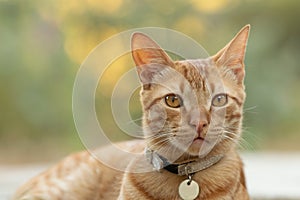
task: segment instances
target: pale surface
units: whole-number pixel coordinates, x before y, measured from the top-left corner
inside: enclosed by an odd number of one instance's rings
[[[247,181],[248,189],[252,197],[263,199],[280,199],[284,200],[291,199],[300,199],[300,152],[295,153],[286,154],[280,153],[247,153],[242,156],[245,164],[246,176]]]
[[[179,188],[179,193],[180,197],[184,200],[192,200],[196,198],[199,194],[199,185],[194,181],[192,180],[189,185],[189,179],[188,179],[186,180],[185,180],[180,184],[178,190]]]
[[[243,158],[245,165],[248,189],[252,198],[259,199],[285,199],[283,200],[292,199],[300,199],[300,153],[283,154],[281,153],[263,153],[243,153]],[[8,199],[17,187],[22,183],[47,168],[50,164],[31,164],[33,165],[14,166],[0,165],[0,200]]]

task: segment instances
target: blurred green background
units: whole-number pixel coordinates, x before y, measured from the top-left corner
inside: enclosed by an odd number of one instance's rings
[[[296,60],[300,53],[300,28],[299,24],[300,14],[300,1],[294,0],[281,1],[277,0],[185,0],[164,1],[148,0],[89,0],[59,1],[55,0],[43,1],[9,1],[1,0],[0,5],[0,150],[0,164],[40,161],[50,161],[83,148],[76,131],[72,115],[72,91],[76,73],[84,59],[93,48],[107,38],[119,32],[133,28],[155,26],[173,29],[184,33],[198,41],[211,54],[215,53],[227,43],[242,26],[252,24],[246,59],[246,70],[247,100],[246,104],[244,137],[248,142],[246,149],[255,150],[300,151],[300,91],[300,67]],[[97,108],[108,109],[109,104],[101,101],[99,95],[96,100]],[[112,80],[123,72],[108,73],[107,79]],[[109,117],[102,116],[108,126],[112,123]],[[111,126],[110,132],[117,132],[120,130]],[[138,114],[138,106],[131,109]],[[136,105],[139,101],[133,100]]]

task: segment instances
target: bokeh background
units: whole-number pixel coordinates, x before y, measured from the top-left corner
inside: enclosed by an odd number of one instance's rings
[[[148,0],[86,0],[12,1],[1,0],[0,5],[0,164],[53,161],[71,152],[84,149],[77,134],[72,115],[72,93],[73,85],[78,69],[91,50],[107,38],[122,31],[134,28],[151,26],[169,28],[182,32],[195,39],[211,54],[215,53],[227,43],[241,27],[247,24],[252,26],[246,58],[246,69],[247,101],[245,107],[245,126],[244,137],[247,142],[243,142],[244,148],[251,151],[300,151],[300,127],[300,67],[298,63],[300,52],[300,28],[299,24],[300,14],[300,1],[294,0],[281,1],[277,0],[185,0],[164,1]],[[102,119],[115,140],[121,139],[113,135],[120,131],[112,121],[107,97],[113,84],[127,68],[123,66],[131,63],[119,61],[118,66],[107,72],[97,93],[96,106],[99,111],[98,117]],[[138,117],[140,113],[138,100],[133,98],[131,109],[133,116]]]

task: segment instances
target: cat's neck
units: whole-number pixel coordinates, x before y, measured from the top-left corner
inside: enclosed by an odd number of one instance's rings
[[[219,156],[219,155],[223,155],[225,153],[223,152],[216,151],[212,151],[210,152],[205,155],[192,155],[187,153],[183,153],[180,157],[173,162],[173,164],[182,164],[195,161],[200,161],[208,159],[212,157]]]
[[[153,167],[155,169],[158,171],[164,169],[172,173],[177,174],[181,176],[184,175],[188,175],[196,173],[196,172],[204,170],[214,165],[220,161],[224,156],[223,154],[212,155],[208,156],[201,157],[197,156],[189,156],[191,155],[181,157],[182,160],[178,160],[175,162],[170,162],[169,160],[158,153],[147,148],[146,147],[145,155],[148,161]],[[187,169],[191,169],[188,173]]]
[[[197,155],[191,155],[187,153],[183,153],[175,162],[172,163],[175,164],[182,164],[195,161],[203,159],[204,159],[208,156],[203,156],[201,157]]]

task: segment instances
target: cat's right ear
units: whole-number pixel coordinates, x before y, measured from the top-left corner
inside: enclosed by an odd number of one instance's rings
[[[137,68],[137,71],[140,79],[143,84],[147,84],[151,82],[154,75],[158,73],[165,67],[167,66],[171,66],[173,65],[173,61],[171,59],[167,54],[159,45],[146,35],[142,33],[134,33],[132,36],[131,40],[131,44],[132,56]]]

